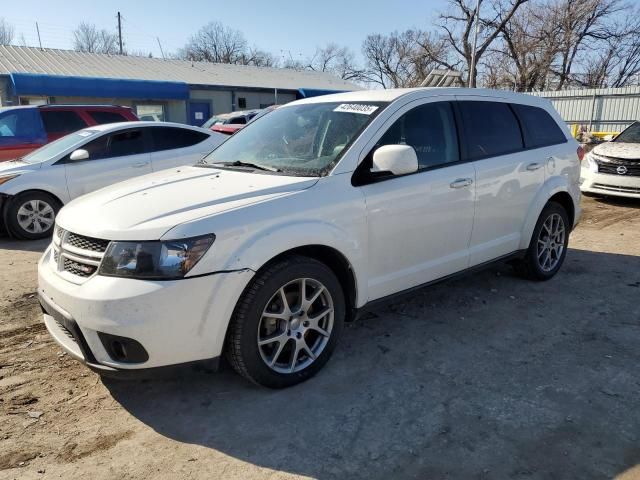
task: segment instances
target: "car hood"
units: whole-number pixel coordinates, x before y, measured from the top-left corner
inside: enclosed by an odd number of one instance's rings
[[[58,213],[57,223],[60,227],[86,236],[115,240],[149,240],[158,239],[170,229],[182,223],[209,216],[309,188],[317,182],[317,178],[297,177],[191,166],[187,166],[162,171],[128,180],[85,195],[71,202]]]
[[[594,154],[602,156],[624,159],[640,159],[640,144],[635,143],[613,142],[607,142],[596,146],[593,150]]]
[[[12,160],[10,161],[0,162],[0,176],[4,176],[12,174],[20,174],[40,169],[41,165],[40,163],[36,164],[31,164],[17,160]]]

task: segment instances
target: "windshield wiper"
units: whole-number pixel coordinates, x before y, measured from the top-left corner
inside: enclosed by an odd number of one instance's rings
[[[235,161],[231,162],[216,162],[209,165],[219,165],[229,167],[229,166],[234,167],[244,167],[251,168],[259,170],[275,172],[280,172],[281,170],[277,168],[273,167],[265,166],[253,163],[240,161]]]

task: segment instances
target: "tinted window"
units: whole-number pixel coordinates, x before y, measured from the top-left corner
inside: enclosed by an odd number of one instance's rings
[[[634,122],[615,138],[613,141],[617,142],[632,143],[640,143],[640,123]]]
[[[495,102],[469,101],[460,101],[459,105],[464,125],[461,136],[466,142],[468,149],[468,157],[472,159],[505,154],[523,149],[523,141],[518,121],[508,104]]]
[[[45,129],[48,134],[61,134],[70,133],[84,128],[87,126],[84,120],[74,111],[55,111],[41,110],[42,119]]]
[[[143,131],[138,129],[139,130],[129,130],[122,132],[115,133],[110,136],[108,157],[115,157],[140,154],[147,151],[145,143]]]
[[[452,162],[459,161],[459,156],[456,130],[451,104],[444,102],[439,103],[431,103],[412,109],[397,120],[380,139],[376,146],[398,144],[411,145],[415,150],[418,158],[419,168],[424,169]]]
[[[237,117],[234,117],[228,120],[226,123],[233,124],[246,124],[247,121],[245,116],[241,116]]]
[[[205,140],[210,137],[205,133],[186,129],[169,127],[154,127],[150,129],[153,141],[153,151],[158,151],[181,148],[192,146]]]
[[[121,122],[128,121],[124,116],[118,113],[106,111],[92,111],[88,113],[97,124],[105,124]]]
[[[514,104],[512,106],[516,112],[522,124],[525,138],[525,146],[528,148],[534,148],[562,143],[567,141],[565,136],[558,125],[549,114],[544,109],[530,106]]]
[[[18,108],[15,109],[0,111],[0,146],[7,146],[28,143],[46,143],[46,137],[38,111],[32,108]]]
[[[109,138],[109,135],[104,135],[84,145],[82,148],[88,151],[89,155],[89,160],[105,158],[109,156],[109,146],[108,142]]]

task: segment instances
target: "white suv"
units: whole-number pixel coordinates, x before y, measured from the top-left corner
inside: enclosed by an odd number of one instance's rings
[[[493,261],[508,259],[531,278],[546,281],[557,273],[565,258],[569,234],[580,216],[579,148],[548,101],[536,97],[495,91],[456,89],[402,89],[345,93],[303,100],[283,106],[232,136],[197,165],[162,171],[105,188],[70,203],[59,212],[53,242],[39,263],[39,294],[48,331],[69,353],[100,372],[118,373],[199,361],[216,361],[224,354],[238,373],[263,386],[285,387],[308,379],[327,362],[340,336],[344,322],[373,303]]]

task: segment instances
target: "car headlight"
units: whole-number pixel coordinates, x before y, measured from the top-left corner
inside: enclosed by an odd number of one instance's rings
[[[166,241],[144,241],[138,242],[114,241],[109,244],[102,261],[99,270],[99,275],[141,279],[150,279],[169,280],[182,278],[191,270],[207,251],[215,240],[215,235],[207,235],[192,238]]]
[[[1,185],[9,181],[10,180],[19,176],[19,174],[11,174],[13,175],[1,176],[0,177],[0,185]]]
[[[596,173],[598,172],[598,165],[594,157],[593,153],[589,152],[584,158],[581,167],[586,169],[591,172]]]

